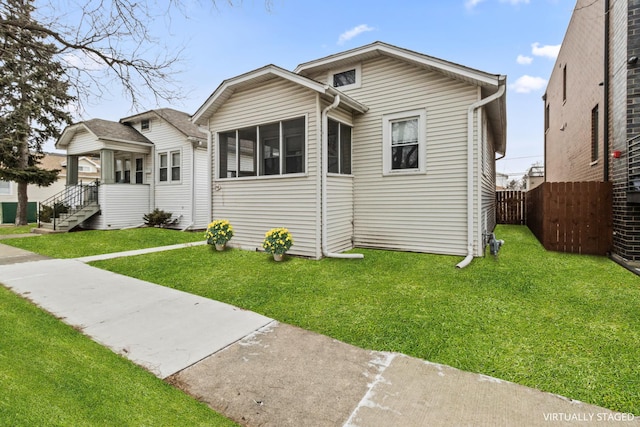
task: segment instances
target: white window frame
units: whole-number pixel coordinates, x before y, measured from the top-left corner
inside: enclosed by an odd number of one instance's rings
[[[328,117],[328,120],[338,123],[338,161],[338,168],[339,172],[326,172],[330,175],[335,176],[353,176],[353,125],[344,122],[332,117]],[[344,173],[342,169],[343,158],[341,138],[341,126],[346,126],[350,128],[351,132],[350,149],[349,153],[350,165],[351,173]],[[328,170],[328,164],[327,167]]]
[[[271,121],[248,126],[243,126],[232,130],[217,132],[215,136],[215,158],[216,170],[215,175],[217,180],[238,180],[290,178],[295,177],[308,176],[309,124],[309,118],[307,114],[288,117],[277,121]],[[242,128],[257,127],[256,138],[257,142],[256,147],[257,168],[256,175],[248,176],[237,176],[239,171],[236,171],[236,177],[231,177],[221,176],[223,171],[220,168],[220,151],[219,147],[221,134],[231,133],[236,132],[236,159],[239,159],[238,146],[238,133]],[[286,155],[285,151],[286,145],[283,129],[283,123],[299,119],[304,119],[303,141],[304,145],[302,166],[303,170],[299,172],[286,173]],[[272,125],[277,123],[279,127],[279,134],[278,138],[279,146],[279,174],[275,174],[265,175],[262,161],[263,151],[263,147],[260,143],[260,126]]]
[[[178,149],[179,150],[168,150],[157,152],[157,170],[156,168],[157,175],[156,182],[160,185],[180,184],[182,182],[183,170],[183,155],[182,150]],[[172,170],[174,166],[173,163],[173,154],[178,154],[180,159],[180,163],[178,166],[180,169],[180,178],[177,180],[172,179],[173,177]],[[164,182],[160,180],[161,160],[160,160],[163,155],[167,157],[167,163],[166,167],[167,171],[167,178]]]
[[[382,115],[383,151],[383,175],[388,176],[422,173],[426,173],[426,129],[427,121],[425,108],[407,111]],[[391,128],[392,123],[399,121],[414,119],[418,118],[418,168],[412,169],[392,169],[392,163]]]
[[[142,119],[140,123],[140,128],[141,132],[147,132],[151,130],[151,120],[149,119]],[[143,123],[145,123],[146,121],[147,127],[145,128],[143,127]]]
[[[338,69],[330,70],[328,73],[327,81],[329,85],[341,91],[343,91],[360,88],[361,86],[361,64],[360,63],[353,65],[349,66]],[[349,71],[351,70],[355,70],[356,80],[355,78],[355,83],[347,85],[339,86],[334,86],[334,75]]]
[[[12,190],[13,186],[11,181],[6,181],[0,180],[0,190],[0,195],[11,195],[13,194]]]

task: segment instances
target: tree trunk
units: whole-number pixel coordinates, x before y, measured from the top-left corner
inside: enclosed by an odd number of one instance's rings
[[[28,224],[27,217],[28,204],[27,187],[27,182],[18,182],[18,196],[16,218],[15,224],[18,226]],[[20,156],[18,168],[21,170],[26,170],[28,166],[29,152],[28,142],[27,140],[28,136],[26,134],[18,147]],[[24,121],[28,123],[28,118]]]
[[[23,182],[19,182],[17,186],[17,191],[18,199],[15,226],[28,225],[27,216],[28,199],[27,194],[27,183]]]

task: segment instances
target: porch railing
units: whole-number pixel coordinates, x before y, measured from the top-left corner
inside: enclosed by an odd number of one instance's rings
[[[99,179],[86,184],[80,182],[79,184],[66,186],[65,189],[53,196],[39,203],[39,211],[38,220],[40,226],[42,222],[52,224],[54,231],[63,218],[68,218],[92,203],[98,204]]]

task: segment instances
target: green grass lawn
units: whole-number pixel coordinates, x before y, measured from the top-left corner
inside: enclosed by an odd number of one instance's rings
[[[204,232],[182,232],[175,230],[156,228],[140,228],[136,229],[100,231],[96,230],[68,233],[43,235],[36,238],[29,237],[3,240],[2,243],[51,257],[60,258],[71,258],[117,252],[153,247],[163,246],[204,240]]]
[[[231,426],[235,424],[146,371],[98,344],[0,285],[0,391],[0,426],[123,426],[136,425],[159,426]]]
[[[0,235],[21,234],[26,234],[30,233],[33,228],[37,227],[37,224],[30,224],[25,226],[5,225],[0,225]]]
[[[368,349],[399,352],[466,370],[485,374],[616,410],[640,415],[640,278],[605,258],[546,252],[526,227],[500,226],[496,231],[498,238],[507,240],[497,260],[490,256],[475,260],[467,269],[459,270],[454,267],[461,257],[357,249],[366,256],[363,260],[325,259],[318,261],[290,257],[286,262],[275,264],[267,254],[236,250],[218,253],[205,246],[154,254],[96,262],[96,266],[228,303]]]

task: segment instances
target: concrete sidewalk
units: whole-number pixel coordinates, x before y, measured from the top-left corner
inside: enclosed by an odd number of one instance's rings
[[[0,282],[116,352],[128,358],[208,404],[217,411],[243,425],[289,426],[473,426],[640,425],[640,419],[515,384],[398,354],[364,350],[321,335],[276,322],[264,316],[211,300],[88,266],[80,260],[42,260],[0,265]]]

